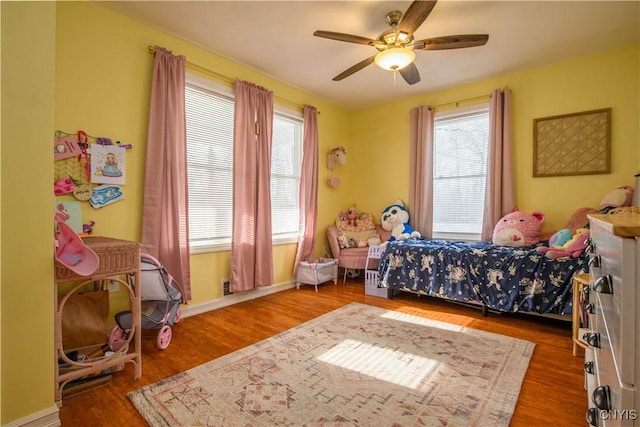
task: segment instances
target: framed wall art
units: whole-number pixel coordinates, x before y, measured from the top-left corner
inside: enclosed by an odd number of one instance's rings
[[[605,174],[610,173],[611,154],[611,108],[602,109],[535,119],[533,125],[534,150],[533,157],[533,177],[562,176],[597,174]]]

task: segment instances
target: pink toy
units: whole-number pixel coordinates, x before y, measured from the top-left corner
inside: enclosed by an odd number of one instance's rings
[[[541,224],[544,220],[545,216],[543,213],[536,211],[529,214],[514,209],[514,211],[502,217],[495,226],[492,240],[495,245],[521,247],[534,245],[540,241]]]
[[[631,206],[632,201],[634,193],[634,187],[628,186],[622,186],[606,194],[602,200],[600,205],[600,209],[603,209],[611,207],[616,207]]]
[[[54,195],[60,195],[67,194],[73,192],[75,188],[73,181],[68,177],[64,177],[54,182]]]
[[[55,216],[55,221],[58,227],[58,231],[54,232],[55,246],[55,259],[63,265],[77,274],[81,276],[90,276],[96,271],[99,265],[99,260],[97,254],[90,248],[84,244],[82,240],[65,222],[70,216],[64,211],[64,206],[59,206]]]
[[[357,211],[354,205],[353,207],[349,208],[346,215],[348,224],[353,226],[357,226]]]
[[[579,257],[587,246],[587,241],[590,235],[589,229],[584,228],[579,228],[576,232],[573,238],[562,247],[538,247],[538,253],[545,253],[546,257],[553,259],[565,257],[571,257],[575,258]]]

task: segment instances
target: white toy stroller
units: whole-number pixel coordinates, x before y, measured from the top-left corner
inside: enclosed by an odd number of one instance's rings
[[[171,326],[179,321],[181,316],[180,307],[182,296],[174,279],[157,259],[147,254],[141,254],[140,272],[141,314],[141,326],[143,330],[159,329],[157,336],[157,345],[159,349],[164,350],[169,346],[172,336]],[[130,331],[132,323],[132,311],[123,311],[115,315],[116,326],[112,330],[109,341],[113,342],[122,341]]]

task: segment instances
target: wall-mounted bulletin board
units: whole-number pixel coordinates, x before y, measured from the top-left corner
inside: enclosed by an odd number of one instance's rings
[[[611,108],[602,109],[535,119],[533,124],[534,142],[533,165],[533,177],[562,176],[596,174],[605,174],[610,173],[611,153]]]

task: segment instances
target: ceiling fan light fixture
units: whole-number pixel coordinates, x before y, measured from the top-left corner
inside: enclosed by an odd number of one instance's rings
[[[394,71],[402,69],[412,63],[415,59],[415,53],[410,48],[396,47],[391,47],[378,53],[375,57],[374,62],[380,67],[386,70]]]

